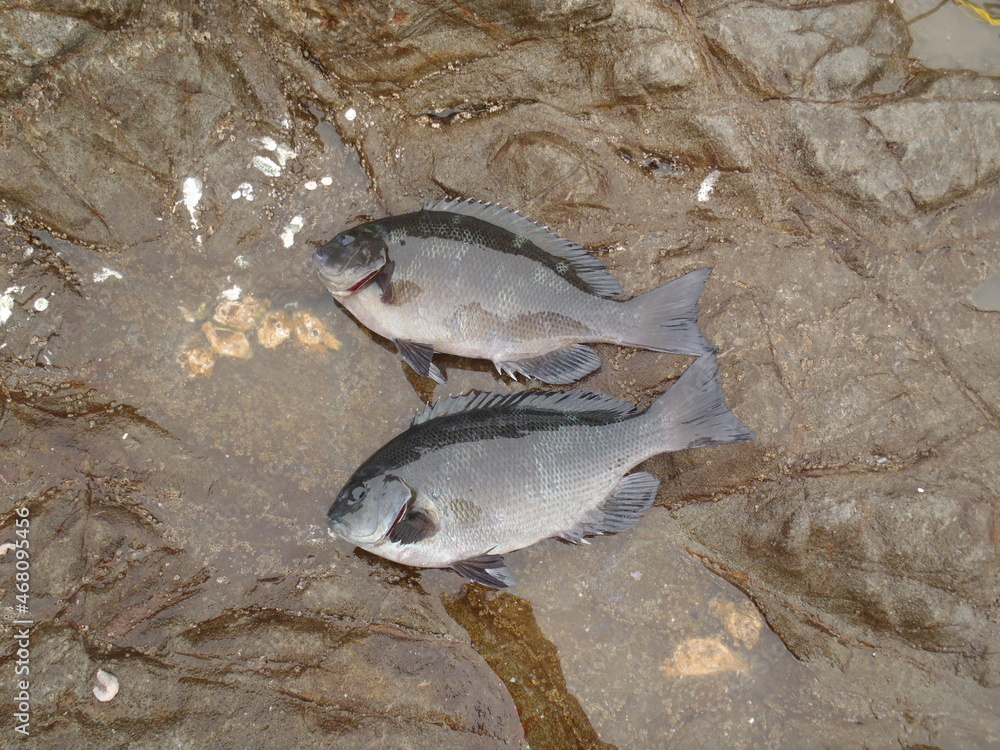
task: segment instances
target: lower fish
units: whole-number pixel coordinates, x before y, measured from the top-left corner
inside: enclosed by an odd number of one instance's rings
[[[725,405],[714,352],[698,358],[666,393],[641,414],[633,403],[583,389],[554,393],[475,393],[443,400],[416,417],[411,426],[371,456],[352,476],[327,512],[330,533],[385,558],[413,567],[452,568],[468,579],[498,589],[515,583],[501,555],[552,537],[580,543],[587,536],[624,531],[634,525],[653,504],[660,481],[648,472],[626,473],[655,454],[746,441],[754,436]]]
[[[313,260],[320,278],[335,298],[363,325],[394,342],[401,356],[417,373],[443,383],[444,376],[433,362],[435,351],[491,360],[499,371],[515,377],[520,374],[553,384],[572,383],[600,367],[600,360],[588,343],[608,342],[665,352],[699,355],[712,349],[697,324],[698,302],[711,269],[698,269],[630,300],[618,300],[622,286],[597,258],[581,247],[500,206],[469,200],[441,200],[412,213],[371,221],[343,232],[316,250]]]

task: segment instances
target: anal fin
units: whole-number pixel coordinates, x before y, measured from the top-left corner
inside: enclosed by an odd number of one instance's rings
[[[589,544],[589,541],[582,536],[575,528],[561,532],[557,536],[557,538],[575,544]]]
[[[432,379],[441,384],[446,382],[442,372],[432,361],[434,350],[432,346],[399,339],[393,340],[402,358],[418,374]]]
[[[488,554],[477,557],[452,563],[451,567],[462,576],[470,580],[492,588],[503,589],[513,585],[517,582],[507,568],[502,556]]]
[[[626,530],[637,524],[644,514],[653,505],[660,482],[657,478],[646,472],[637,472],[623,477],[606,500],[579,523],[560,533],[558,537],[575,543],[581,541],[584,536],[614,533]]]
[[[529,359],[497,363],[498,369],[512,376],[520,373],[550,384],[567,384],[575,382],[600,367],[601,361],[594,350],[582,344],[578,344]]]

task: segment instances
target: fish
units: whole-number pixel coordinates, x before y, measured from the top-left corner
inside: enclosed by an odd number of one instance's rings
[[[468,199],[447,199],[426,204],[421,210],[364,223],[339,234],[316,249],[313,259],[318,275],[335,299],[361,324],[393,342],[403,360],[418,374],[444,384],[445,378],[433,359],[436,352],[492,361],[498,371],[516,378],[521,375],[551,384],[571,384],[599,368],[602,362],[588,343],[612,343],[652,350],[699,356],[713,349],[697,325],[698,303],[711,269],[697,269],[632,299],[619,300],[623,287],[599,259],[580,246],[501,206]]]
[[[329,533],[384,558],[416,568],[451,568],[469,580],[494,588],[505,588],[515,583],[502,555],[552,537],[579,544],[591,536],[623,531],[635,525],[654,502],[660,481],[648,472],[627,473],[639,463],[657,454],[749,440],[755,436],[725,404],[714,352],[697,358],[668,390],[641,413],[634,403],[589,390],[507,393],[476,392],[439,401],[414,419],[410,427],[380,448],[356,470],[338,494],[327,514]]]

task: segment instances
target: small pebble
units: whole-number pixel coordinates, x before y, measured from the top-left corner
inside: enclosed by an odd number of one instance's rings
[[[111,701],[119,692],[119,679],[113,674],[102,669],[98,669],[94,677],[95,684],[93,688],[93,694],[98,701],[105,702]]]

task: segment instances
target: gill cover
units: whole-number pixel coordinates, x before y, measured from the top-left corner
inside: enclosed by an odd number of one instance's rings
[[[370,546],[382,541],[407,513],[413,496],[411,488],[400,478],[387,473],[364,481],[351,481],[341,491],[328,512],[328,525],[331,534],[362,546]]]
[[[333,295],[342,296],[355,292],[376,278],[389,261],[387,244],[381,233],[376,227],[369,225],[362,225],[341,233],[317,249],[313,257],[314,264],[321,279]]]

